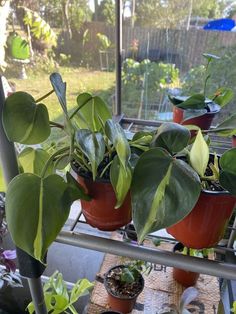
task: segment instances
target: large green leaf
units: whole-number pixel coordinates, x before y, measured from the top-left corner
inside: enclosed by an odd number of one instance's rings
[[[63,82],[61,75],[58,73],[52,73],[50,76],[50,80],[54,90],[57,96],[61,106],[65,114],[67,114],[66,94],[66,82]]]
[[[155,135],[151,144],[152,147],[161,147],[165,149],[172,154],[175,153],[179,152],[184,149],[187,145],[190,139],[190,131],[185,127],[179,124],[175,123],[163,123],[158,129],[158,131],[156,135]]]
[[[80,193],[77,189],[73,188],[64,181],[62,177],[54,174],[43,179],[36,175],[23,173],[15,177],[9,184],[6,199],[6,212],[8,227],[14,242],[17,246],[38,260],[43,262],[45,254],[50,244],[54,241],[64,224],[68,216],[72,202],[80,197]]]
[[[101,133],[94,133],[89,130],[85,129],[81,129],[76,132],[76,141],[79,147],[83,153],[88,159],[91,164],[93,176],[93,180],[95,180],[97,173],[97,168],[101,161],[103,160],[105,152],[105,142]]]
[[[110,177],[112,185],[116,195],[117,202],[115,208],[119,208],[122,204],[130,188],[131,181],[132,177],[131,167],[128,165],[124,168],[121,164],[119,160],[117,155],[116,155],[111,165],[110,172]]]
[[[45,150],[38,148],[39,149],[34,149],[30,147],[26,147],[18,156],[20,164],[22,167],[24,172],[27,173],[33,173],[37,175],[40,175],[46,163],[50,157],[50,156]],[[46,174],[47,175],[52,174],[53,170],[52,163],[48,168]]]
[[[106,135],[112,143],[114,146],[121,164],[124,168],[126,167],[128,162],[130,158],[131,153],[129,144],[124,132],[124,131],[120,125],[120,124],[115,122],[110,119],[106,121],[105,127],[105,131]]]
[[[172,157],[168,152],[160,148],[154,148],[142,154],[134,170],[131,188],[133,219],[140,243],[147,234],[167,227],[176,223],[185,217],[192,209],[199,197],[201,189],[200,179],[194,170],[183,161]]]
[[[232,148],[223,154],[220,159],[220,166],[221,168],[219,180],[222,187],[227,190],[232,194],[236,196],[236,183],[235,185],[236,179],[236,148]]]
[[[111,118],[111,114],[105,102],[99,97],[98,96],[92,97],[91,94],[85,93],[81,94],[77,97],[77,103],[80,109],[79,110],[74,116],[74,121],[77,127],[82,129],[83,128],[89,129],[92,131],[97,132],[95,131],[100,131],[104,125],[106,121],[106,120]]]
[[[236,113],[235,113],[218,125],[218,126],[212,131],[217,132],[218,135],[223,136],[231,136],[236,134]]]
[[[42,142],[47,139],[50,134],[50,129],[48,112],[46,106],[42,104],[36,104],[35,100],[30,94],[23,92],[16,92],[8,97],[5,102],[3,110],[3,123],[4,129],[8,138],[12,141],[24,144],[37,144]]]
[[[203,94],[195,94],[191,96],[184,101],[178,104],[175,105],[178,107],[184,109],[204,109],[206,106],[205,102],[205,98]]]

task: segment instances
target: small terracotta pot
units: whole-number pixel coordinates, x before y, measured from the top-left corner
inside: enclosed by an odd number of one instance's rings
[[[192,271],[187,271],[177,268],[173,268],[173,278],[179,283],[185,287],[187,287],[194,286],[196,283],[200,275],[199,273],[191,272]]]
[[[123,313],[116,311],[109,310],[111,311],[107,310],[109,311],[103,311],[98,314],[123,314]]]
[[[173,108],[173,122],[175,122],[184,125],[195,125],[204,130],[208,130],[210,127],[214,117],[220,110],[220,109],[210,112],[208,112],[200,116],[196,117],[183,121],[184,117],[184,110],[175,106]]]
[[[87,201],[81,200],[82,210],[84,216],[88,224],[94,227],[104,231],[113,231],[127,224],[131,221],[131,200],[130,193],[128,193],[121,207],[115,210],[116,198],[115,193],[112,186],[110,182],[106,181],[94,181],[90,178],[85,178],[78,175],[77,179],[79,183],[83,186],[88,194],[92,197],[91,201]]]
[[[196,204],[190,213],[184,219],[172,226],[167,228],[167,232],[173,236],[185,246],[195,249],[210,248],[216,245],[222,238],[236,203],[236,198],[227,192],[226,191],[218,192],[203,190]]]
[[[126,267],[123,265],[118,265],[116,266],[111,268],[105,275],[104,281],[104,285],[107,291],[108,295],[108,303],[111,309],[115,311],[118,311],[125,314],[131,312],[136,302],[138,296],[142,291],[144,287],[144,280],[142,275],[140,273],[141,277],[140,276],[141,284],[141,288],[139,292],[133,297],[131,298],[123,297],[119,297],[115,295],[113,295],[109,288],[107,284],[106,278],[110,271],[116,268],[122,267]]]
[[[236,135],[233,135],[232,138],[232,147],[236,147]]]
[[[185,287],[187,287],[194,286],[196,283],[200,275],[199,273],[188,271],[177,268],[173,268],[173,278],[179,283]],[[180,252],[184,249],[184,245],[183,244],[179,242],[180,243],[176,243],[173,249],[174,252]]]

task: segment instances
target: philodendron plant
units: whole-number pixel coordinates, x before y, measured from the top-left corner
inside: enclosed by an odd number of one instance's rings
[[[144,153],[140,157],[134,170],[131,188],[133,217],[134,225],[138,236],[139,242],[143,241],[147,234],[170,226],[180,221],[191,212],[199,197],[202,189],[211,190],[213,189],[220,190],[224,189],[236,196],[236,166],[235,162],[236,158],[236,149],[232,149],[224,153],[220,158],[215,155],[212,161],[210,159],[209,148],[200,129],[193,144],[189,146],[190,140],[190,133],[188,129],[176,123],[164,123],[159,128],[151,143],[152,148]]]
[[[209,67],[212,61],[216,61],[220,59],[218,56],[211,54],[204,53],[203,56],[207,61],[205,68],[205,75],[203,85],[203,89],[201,92],[194,94],[190,96],[173,96],[169,95],[169,98],[173,105],[179,108],[184,110],[184,121],[198,116],[201,116],[208,112],[218,111],[230,102],[233,98],[234,94],[231,88],[225,87],[220,87],[216,90],[214,94],[207,96],[207,83],[211,77],[211,73]]]
[[[24,171],[14,178],[9,184],[6,197],[6,213],[9,230],[16,245],[38,260],[43,262],[47,250],[62,228],[69,214],[70,207],[73,201],[81,198],[87,200],[91,199],[68,171],[65,179],[57,174],[56,170],[66,168],[73,160],[95,180],[108,174],[108,178],[112,183],[117,199],[116,208],[120,207],[130,187],[132,176],[132,169],[140,153],[147,148],[152,138],[151,134],[142,132],[136,134],[131,142],[127,140],[124,132],[120,125],[113,121],[108,108],[101,98],[85,93],[78,95],[76,107],[71,114],[67,109],[66,94],[66,85],[58,73],[53,73],[50,77],[53,90],[36,100],[29,94],[25,92],[17,92],[9,96],[6,100],[3,111],[3,124],[7,137],[12,141],[27,145],[32,145],[44,142],[49,136],[52,127],[58,127],[67,138],[65,145],[60,145],[51,156],[46,150],[28,147],[19,154],[20,167]],[[50,121],[47,107],[41,102],[55,91],[65,119],[63,124]],[[136,153],[131,154],[131,147],[136,148]]]

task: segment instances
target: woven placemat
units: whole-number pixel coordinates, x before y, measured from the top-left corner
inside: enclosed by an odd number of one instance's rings
[[[132,314],[139,314],[143,313],[148,314],[156,314],[168,304],[173,304],[178,305],[179,303],[180,297],[185,288],[176,282],[172,277],[172,267],[168,267],[160,265],[154,265],[154,267],[148,276],[144,275],[145,285],[143,292],[138,297],[135,307],[132,312]],[[216,314],[216,309],[220,299],[218,278],[201,274],[195,287],[199,290],[199,297],[195,300],[187,307],[191,313],[198,314]],[[90,314],[99,314],[101,311],[109,308],[107,300],[107,293],[102,283],[96,281],[87,313]],[[124,258],[109,254],[106,254],[99,273],[98,276],[103,276],[112,266],[120,264],[124,262]],[[171,250],[174,244],[166,243],[161,243],[158,248],[166,250]],[[113,232],[112,238],[118,240],[122,240],[122,235]],[[152,241],[145,242],[145,246],[153,247]],[[125,259],[126,262],[129,259]]]

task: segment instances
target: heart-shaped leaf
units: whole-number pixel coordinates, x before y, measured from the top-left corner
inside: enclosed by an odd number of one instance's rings
[[[236,156],[236,148],[232,148],[224,153],[221,157],[220,160],[220,165],[221,169],[220,174],[219,181],[222,187],[228,191],[232,194],[236,196],[236,183],[235,185],[236,179],[236,162],[235,164]]]
[[[67,111],[66,94],[66,84],[67,83],[63,82],[61,75],[58,73],[52,73],[50,76],[50,80],[53,88],[58,98],[60,104],[65,114],[67,115]]]
[[[200,179],[194,170],[187,164],[183,161],[172,157],[168,152],[160,148],[153,148],[142,154],[134,170],[131,188],[133,219],[140,243],[147,234],[167,227],[176,223],[185,217],[193,208],[199,197],[201,189]]]
[[[101,133],[94,133],[89,130],[85,129],[81,129],[76,132],[76,141],[79,147],[83,153],[87,157],[91,164],[93,176],[93,180],[95,180],[97,173],[97,168],[99,164],[100,164],[104,157],[105,151],[105,142]]]
[[[104,126],[107,119],[111,119],[111,114],[105,102],[99,97],[98,96],[92,97],[91,94],[85,93],[81,94],[77,97],[77,103],[80,109],[78,111],[74,116],[73,120],[78,128],[83,129],[89,129],[94,132],[100,131],[103,127]]]
[[[204,109],[206,106],[205,102],[205,98],[203,94],[196,94],[191,96],[184,101],[175,105],[179,108],[186,109]]]
[[[182,103],[189,98],[186,96],[176,96],[168,95],[168,97],[170,101],[173,105],[177,106]]]
[[[158,132],[157,133],[154,137],[151,144],[152,147],[161,147],[165,149],[172,154],[179,152],[184,149],[187,145],[190,139],[190,131],[185,127],[179,124],[175,123],[164,123],[158,128]]]
[[[221,58],[219,56],[212,54],[207,53],[203,53],[203,57],[206,58],[209,62],[213,60],[214,58],[214,60],[218,60]]]
[[[42,179],[38,175],[24,173],[15,177],[9,184],[6,199],[6,212],[8,227],[14,242],[17,246],[39,261],[43,262],[45,254],[49,246],[56,238],[68,217],[72,202],[80,197],[80,193],[65,182],[62,177],[54,174]]]
[[[200,176],[201,177],[203,177],[205,173],[208,164],[209,158],[209,148],[200,130],[199,129],[195,140],[190,151],[189,157],[191,166],[195,169]]]
[[[131,181],[132,177],[131,167],[127,165],[125,168],[121,165],[118,156],[115,156],[111,165],[110,172],[110,177],[112,185],[116,195],[117,202],[115,208],[119,208],[122,205],[125,198],[130,188]]]
[[[114,146],[121,164],[124,168],[125,168],[129,160],[130,156],[131,153],[129,144],[124,132],[124,131],[118,122],[117,124],[110,119],[106,121],[105,127],[105,131],[106,135],[112,143]]]
[[[236,114],[234,114],[232,115],[217,126],[214,130],[214,132],[218,132],[216,133],[222,136],[231,136],[236,134]]]
[[[24,172],[27,173],[33,173],[40,176],[41,173],[47,161],[49,160],[50,156],[45,150],[41,149],[34,149],[30,147],[26,147],[18,156],[20,164],[22,167]],[[46,175],[52,174],[53,170],[52,163],[47,169]]]
[[[11,141],[30,145],[34,144],[38,144],[44,141],[49,137],[50,133],[49,117],[47,109],[44,104],[36,104],[35,100],[30,94],[23,92],[16,92],[8,97],[5,102],[3,110],[3,125],[7,136]]]

